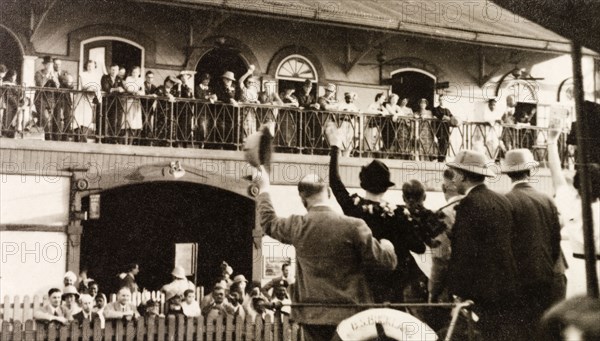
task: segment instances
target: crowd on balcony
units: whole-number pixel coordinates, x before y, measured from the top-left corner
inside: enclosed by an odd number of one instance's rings
[[[281,276],[274,278],[264,286],[247,287],[248,282],[244,275],[240,274],[233,276],[233,268],[223,261],[220,268],[222,275],[215,279],[210,291],[203,297],[195,297],[198,291],[194,283],[187,279],[185,271],[181,266],[175,266],[171,274],[173,280],[160,288],[160,296],[140,287],[137,282],[137,276],[141,270],[138,264],[129,264],[117,277],[119,289],[113,302],[108,301],[109,295],[100,291],[99,284],[87,276],[87,270],[82,271],[78,277],[73,271],[65,273],[63,284],[50,289],[44,306],[34,312],[34,319],[41,321],[65,323],[75,320],[81,325],[84,319],[92,324],[98,320],[103,328],[106,320],[117,319],[131,320],[141,317],[179,315],[190,317],[218,318],[220,316],[249,317],[254,321],[258,315],[264,318],[269,315],[273,318],[290,314],[290,307],[283,304],[291,302],[289,298],[288,287],[295,282],[289,271],[290,264],[286,263],[281,268],[282,272]]]
[[[367,109],[362,111],[356,106],[357,94],[350,92],[343,93],[343,100],[338,101],[337,86],[331,83],[324,85],[323,96],[314,96],[313,82],[307,79],[300,90],[285,84],[280,93],[263,91],[252,64],[238,80],[232,71],[227,71],[217,80],[207,74],[201,75],[199,84],[193,84],[193,75],[185,72],[167,76],[161,84],[156,84],[151,69],[142,74],[139,65],[127,71],[120,65],[111,65],[105,75],[93,60],[88,60],[78,78],[63,70],[60,59],[44,57],[42,68],[35,73],[35,90],[28,91],[16,86],[16,72],[0,65],[0,83],[3,87],[0,96],[0,132],[6,136],[21,137],[31,135],[48,140],[91,141],[109,143],[210,148],[239,148],[245,139],[264,123],[273,121],[277,148],[288,150],[326,153],[327,147],[323,129],[327,121],[334,121],[345,133],[343,144],[345,155],[367,155],[442,162],[458,148],[452,146],[451,135],[458,134],[471,148],[485,153],[493,159],[502,157],[508,150],[521,147],[532,149],[546,139],[539,129],[521,129],[528,126],[535,112],[516,115],[514,96],[507,96],[507,110],[502,112],[496,108],[496,99],[491,99],[484,115],[484,121],[466,131],[461,121],[446,107],[444,96],[440,94],[435,107],[426,99],[404,98],[397,94],[378,93]],[[419,102],[419,110],[414,113],[408,105],[413,101]],[[225,110],[206,106],[215,104],[227,106]]]

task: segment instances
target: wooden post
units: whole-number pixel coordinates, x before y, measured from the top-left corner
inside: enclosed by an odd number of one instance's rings
[[[253,341],[254,339],[254,326],[255,328],[254,321],[250,318],[251,317],[247,315],[245,321],[245,341]]]
[[[207,316],[206,322],[206,326],[205,330],[206,336],[206,341],[213,341],[214,337],[214,329],[215,331],[214,325],[215,321],[213,317],[209,318]]]
[[[146,320],[147,328],[147,341],[153,341],[155,340],[156,332],[156,317],[152,316]]]
[[[244,328],[244,318],[243,320],[240,316],[236,317],[235,332],[235,341],[242,341],[242,336]]]
[[[17,296],[14,296],[13,303],[13,321],[24,321],[23,318],[23,310],[21,306],[20,298],[17,294]]]
[[[81,328],[78,322],[76,321],[72,321],[70,324],[70,340],[72,341],[79,340],[79,338],[81,334]],[[84,322],[87,322],[89,325],[89,321],[84,319]]]
[[[596,253],[594,243],[594,237],[593,220],[591,206],[592,198],[590,176],[589,169],[590,161],[588,153],[589,148],[590,128],[586,115],[583,113],[584,97],[582,67],[581,63],[582,55],[582,46],[576,41],[572,42],[573,78],[573,83],[577,123],[576,125],[577,141],[579,150],[578,154],[580,190],[579,191],[581,197],[584,241],[584,253],[586,265],[586,273],[587,293],[589,297],[595,298],[599,298],[598,276],[596,268]]]
[[[271,315],[266,315],[265,319],[264,332],[264,340],[267,341],[271,341],[273,340],[272,335],[273,328],[272,317]]]
[[[40,322],[36,322],[35,327],[36,331],[35,340],[38,341],[42,341],[46,340],[46,337],[48,329],[46,325],[44,323]]]
[[[263,339],[262,332],[263,334],[263,320],[261,316],[256,316],[255,322],[254,326],[255,326],[254,334],[255,336],[255,340],[260,341],[264,340]]]
[[[93,341],[102,341],[103,335],[103,331],[101,323],[101,320],[98,318],[94,320],[93,331]],[[110,322],[109,320],[107,324],[105,320],[105,325],[109,324]]]
[[[16,320],[13,323],[12,336],[13,334],[12,341],[21,341],[22,339],[22,328],[23,330],[22,324],[20,321]],[[11,339],[6,339],[7,341]]]
[[[136,336],[136,332],[135,325],[134,326],[135,321],[131,320],[129,320],[125,322],[125,341],[134,341],[134,340]],[[143,321],[143,318],[138,319]],[[73,340],[74,339],[70,340],[73,341]]]
[[[81,327],[81,333],[82,341],[89,341],[91,336],[93,335],[93,334],[90,323],[88,319],[84,319],[82,324]],[[98,319],[97,323],[99,324],[100,322]]]
[[[217,319],[216,320],[216,324],[215,341],[221,341],[223,340],[224,324],[224,315],[219,315]]]
[[[165,318],[164,316],[160,316],[158,319],[157,335],[158,333],[157,341],[164,341],[166,340],[165,325]]]
[[[36,308],[34,304],[32,302],[31,304],[31,299],[29,295],[26,295],[23,300],[23,321],[33,320],[33,312]]]
[[[140,341],[144,340],[144,337],[147,333],[147,340],[149,341],[153,341],[153,336],[155,335],[150,335],[149,329],[147,332],[146,325],[146,319],[142,317],[137,320],[136,336],[136,340],[140,340]]]
[[[7,295],[5,295],[3,300],[4,310],[3,319],[4,321],[8,321],[12,319],[14,314],[13,310],[11,306],[11,300],[9,296]],[[4,327],[3,330],[4,332]]]

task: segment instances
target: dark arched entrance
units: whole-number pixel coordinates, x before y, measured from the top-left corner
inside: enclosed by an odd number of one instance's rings
[[[17,73],[18,77],[19,83],[21,79],[21,72],[23,59],[22,52],[20,46],[18,42],[13,35],[6,30],[0,27],[0,63],[4,64],[9,70],[13,70]]]
[[[250,279],[252,274],[252,232],[254,225],[254,202],[250,198],[218,188],[190,182],[166,181],[162,182],[145,182],[115,188],[101,192],[100,219],[84,221],[81,250],[81,266],[89,270],[89,276],[99,281],[102,291],[114,292],[117,284],[116,276],[126,264],[136,262],[140,264],[139,285],[150,290],[156,290],[169,281],[175,258],[175,243],[198,243],[197,285],[210,286],[219,274],[219,265],[225,259],[234,269],[235,274],[243,274]],[[84,209],[87,203],[84,199]]]
[[[134,66],[144,67],[144,65],[142,49],[123,40],[100,39],[100,40],[90,41],[84,45],[83,60],[86,61],[90,59],[94,60],[97,64],[97,67],[102,68],[103,63],[107,70],[114,64],[125,68],[129,73]]]
[[[400,98],[408,98],[409,101],[408,106],[412,108],[414,112],[419,110],[419,100],[423,98],[427,99],[429,103],[430,109],[433,108],[434,102],[434,94],[435,80],[430,75],[415,71],[404,71],[393,74],[392,79],[392,92],[399,95]]]
[[[234,48],[214,48],[202,56],[196,67],[195,84],[200,83],[201,76],[206,73],[210,74],[213,83],[223,75],[227,71],[231,71],[235,74],[236,81],[244,74],[247,72],[248,66],[245,60],[241,57],[240,53],[241,52]]]

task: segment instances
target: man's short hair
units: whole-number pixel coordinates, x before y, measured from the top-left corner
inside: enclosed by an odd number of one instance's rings
[[[409,200],[416,201],[420,201],[425,195],[425,188],[421,182],[415,179],[411,179],[403,184],[402,188],[402,192],[404,197]]]
[[[119,68],[119,65],[115,64],[111,64],[110,68],[117,67],[115,68]]]
[[[132,271],[138,267],[140,265],[137,263],[131,263],[127,265],[125,271],[128,272]]]
[[[516,181],[523,180],[529,177],[530,175],[531,174],[529,169],[528,169],[517,172],[513,172],[507,173],[507,174],[512,181]]]
[[[448,168],[444,170],[443,174],[443,178],[447,180],[453,180],[455,174],[453,170],[449,168]]]
[[[288,263],[284,263],[283,265],[282,263],[281,270],[283,270],[285,268],[289,267],[291,265]]]
[[[145,76],[152,75],[154,74],[153,71],[149,70],[145,73]]]
[[[53,294],[59,292],[57,293],[62,293],[61,289],[57,288],[51,288],[48,292],[48,297],[51,297]]]
[[[187,297],[188,294],[193,293],[194,293],[194,290],[190,289],[188,289],[184,291],[183,296],[186,297]]]
[[[378,93],[377,93],[375,97],[375,101],[377,101],[385,94],[382,92]]]
[[[124,286],[120,288],[117,293],[118,293],[118,294],[122,292],[120,291],[126,290],[130,293],[132,294],[132,292],[131,288],[127,287],[128,286]]]
[[[327,185],[324,180],[315,174],[308,174],[302,178],[298,184],[298,189],[300,196],[304,198],[308,198],[322,192],[327,189]]]

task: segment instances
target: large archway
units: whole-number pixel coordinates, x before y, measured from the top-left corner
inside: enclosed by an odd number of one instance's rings
[[[222,48],[216,48],[212,49],[203,55],[196,67],[195,84],[200,83],[201,76],[206,73],[210,75],[213,83],[223,75],[227,71],[231,71],[235,74],[236,82],[243,74],[247,73],[248,65],[245,59],[241,56],[239,50],[232,48],[224,47]]]
[[[21,46],[15,37],[7,30],[0,26],[0,63],[4,64],[9,70],[13,70],[17,73],[19,82],[21,81],[22,77],[21,73],[23,60],[23,54]]]
[[[135,66],[140,66],[144,71],[145,51],[144,47],[130,40],[118,37],[110,36],[100,36],[88,39],[81,42],[80,71],[82,71],[86,61],[91,59],[95,61],[98,68],[104,72],[113,64],[123,67],[129,72]]]
[[[436,80],[435,76],[428,72],[418,69],[407,68],[393,71],[391,75],[392,92],[400,96],[400,98],[408,98],[408,106],[415,112],[419,110],[419,100],[423,98],[428,100],[430,106],[432,109],[434,101],[435,85]]]
[[[235,274],[242,274],[251,279],[253,254],[254,203],[252,199],[220,188],[191,182],[177,181],[161,181],[136,183],[101,191],[100,219],[84,221],[81,249],[81,266],[89,270],[89,275],[99,282],[103,291],[114,292],[117,288],[117,276],[126,264],[134,262],[139,263],[141,271],[138,277],[138,285],[151,290],[156,290],[170,281],[170,273],[175,263],[175,243],[198,243],[197,266],[197,285],[210,286],[219,274],[219,264],[225,260],[234,268]],[[89,200],[83,200],[84,208],[89,204]]]

